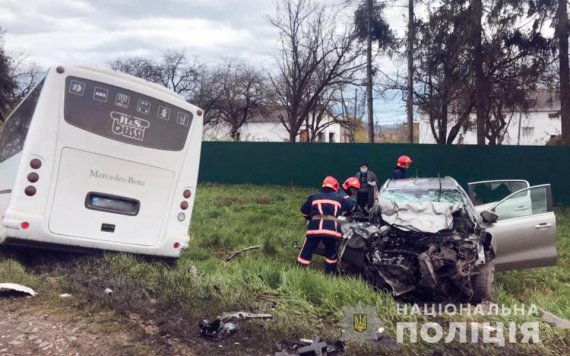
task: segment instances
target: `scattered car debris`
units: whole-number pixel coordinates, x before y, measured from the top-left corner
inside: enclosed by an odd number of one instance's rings
[[[317,356],[324,355],[331,356],[336,355],[345,351],[345,345],[344,340],[340,339],[335,342],[334,344],[330,345],[323,341],[317,336],[314,340],[308,339],[303,339],[295,340],[285,339],[276,344],[281,351],[276,352],[274,356]]]
[[[106,288],[104,291],[105,295],[109,296],[110,298],[113,294],[113,290],[109,288]]]
[[[21,293],[29,295],[30,296],[34,296],[38,294],[31,288],[20,284],[12,283],[0,283],[0,292],[4,292]]]
[[[212,339],[221,339],[233,334],[239,330],[239,324],[230,321],[238,320],[255,319],[273,319],[272,314],[258,313],[252,313],[240,311],[238,312],[224,313],[211,322],[205,319],[201,321],[198,325],[201,330],[201,336]]]
[[[227,261],[231,261],[242,253],[246,251],[255,250],[260,248],[259,244],[255,246],[252,246],[236,251],[229,256],[226,260]]]
[[[188,268],[188,273],[192,275],[193,276],[197,276],[199,272],[198,273],[198,269],[194,265],[190,265]]]
[[[201,336],[212,339],[222,339],[235,333],[239,330],[239,326],[237,323],[229,322],[225,322],[219,319],[217,319],[211,322],[207,320],[202,320],[198,325],[201,330]]]
[[[252,313],[240,311],[241,312],[228,313],[224,313],[220,316],[217,318],[223,321],[237,320],[254,319],[273,319],[273,316],[271,314],[259,313]]]
[[[542,310],[542,317],[541,315],[542,320],[563,329],[570,329],[570,321],[561,318],[549,312]]]

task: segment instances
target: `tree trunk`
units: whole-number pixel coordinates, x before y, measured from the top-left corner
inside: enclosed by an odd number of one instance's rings
[[[561,136],[563,144],[570,145],[570,86],[569,79],[570,81],[568,50],[568,21],[567,0],[559,0],[558,14],[559,18],[559,26],[558,30],[559,42],[560,84],[561,121]]]
[[[293,131],[295,130],[291,130],[289,133],[289,142],[293,142],[292,143],[296,142],[296,132]]]
[[[373,87],[372,82],[372,47],[371,24],[371,17],[373,13],[373,0],[367,0],[368,11],[367,22],[367,68],[366,72],[367,78],[367,105],[368,127],[368,135],[369,143],[374,143],[375,140],[374,135],[374,129],[373,106],[373,98],[372,91]]]
[[[413,72],[414,68],[413,63],[413,46],[415,34],[414,31],[414,13],[413,8],[414,2],[413,0],[409,0],[408,9],[408,36],[407,51],[408,69],[407,86],[407,113],[408,135],[408,143],[414,143],[413,109]]]
[[[479,145],[485,145],[485,97],[486,93],[484,89],[483,59],[482,42],[482,0],[474,0],[472,5],[473,32],[472,37],[474,53],[475,86],[476,104],[477,143]]]

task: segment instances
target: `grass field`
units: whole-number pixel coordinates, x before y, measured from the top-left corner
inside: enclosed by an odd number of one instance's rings
[[[0,257],[0,281],[21,282],[36,288],[48,295],[62,291],[70,291],[84,297],[75,306],[95,311],[99,308],[113,309],[122,314],[136,313],[158,324],[162,335],[197,337],[197,322],[204,318],[212,318],[224,312],[241,310],[272,313],[277,320],[243,322],[239,337],[246,336],[246,340],[239,340],[244,349],[236,348],[235,353],[250,353],[253,346],[261,354],[276,351],[275,342],[285,338],[309,338],[320,335],[332,341],[342,335],[336,324],[343,315],[343,307],[351,307],[360,301],[375,308],[381,321],[391,335],[395,335],[395,323],[401,321],[423,321],[430,318],[416,315],[397,315],[395,301],[390,295],[376,292],[363,281],[344,277],[329,277],[323,273],[324,261],[317,256],[310,270],[297,269],[294,263],[298,250],[292,246],[293,242],[302,243],[306,224],[297,211],[310,190],[279,187],[201,185],[198,190],[191,226],[191,247],[173,266],[130,255],[112,253],[90,256],[53,257],[50,253],[22,256],[21,252],[5,249]],[[498,276],[498,291],[494,302],[511,306],[532,303],[561,317],[570,319],[570,209],[557,209],[559,261],[557,267],[504,273]],[[463,351],[470,353],[489,352],[493,354],[521,353],[564,354],[570,351],[570,333],[541,322],[540,335],[541,343],[532,345],[512,344],[502,348],[488,345],[432,344],[422,343],[405,345],[402,352],[406,354],[428,354],[436,350]],[[439,316],[438,321],[446,323],[452,320],[517,322],[539,320],[535,317],[480,317]],[[234,250],[258,244],[261,249],[246,252],[229,262],[224,261]],[[392,353],[351,344],[349,353]],[[102,292],[105,287],[115,291],[113,298],[106,297]],[[45,280],[56,278],[58,282],[48,286]]]

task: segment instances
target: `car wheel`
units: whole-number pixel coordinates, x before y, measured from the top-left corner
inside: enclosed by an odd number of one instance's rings
[[[479,266],[479,270],[478,274],[472,277],[472,282],[473,294],[470,302],[479,303],[484,300],[491,300],[495,290],[495,265],[494,260],[489,260],[485,265]]]

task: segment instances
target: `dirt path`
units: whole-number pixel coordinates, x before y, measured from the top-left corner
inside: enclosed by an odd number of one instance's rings
[[[105,331],[102,325],[80,317],[72,310],[46,308],[39,305],[33,299],[17,298],[1,298],[0,303],[0,355],[128,355],[136,353],[146,353],[144,348],[137,350],[140,346],[133,342],[131,335],[124,331]]]

